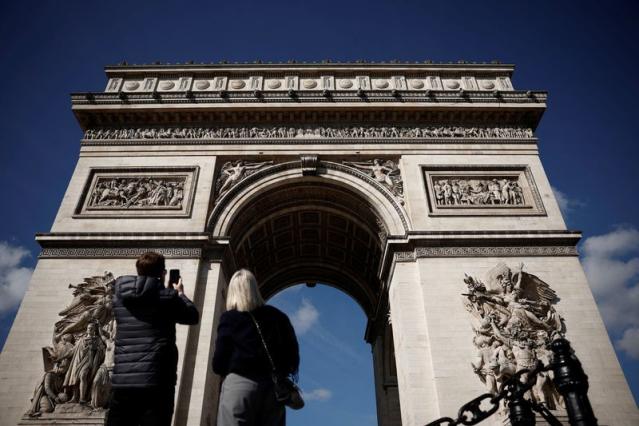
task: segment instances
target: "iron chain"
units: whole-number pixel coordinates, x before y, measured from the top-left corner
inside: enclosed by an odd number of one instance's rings
[[[539,373],[550,370],[551,366],[545,366],[539,361],[532,370],[524,369],[517,372],[502,385],[500,392],[495,395],[489,393],[483,394],[463,405],[459,410],[457,419],[453,419],[449,417],[443,417],[428,424],[425,426],[435,426],[444,425],[448,426],[465,425],[474,425],[479,423],[494,414],[499,409],[499,403],[503,400],[510,401],[521,397],[535,385]],[[533,408],[537,411],[545,418],[549,414],[555,423],[547,419],[552,426],[562,426],[542,404],[537,404]],[[487,402],[492,406],[486,410],[482,409],[481,404]],[[527,373],[527,378],[525,382],[522,382],[521,377]]]

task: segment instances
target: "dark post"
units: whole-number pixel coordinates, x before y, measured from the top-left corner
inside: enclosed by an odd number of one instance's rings
[[[551,342],[551,348],[554,354],[554,358],[552,364],[552,370],[554,374],[553,382],[565,401],[570,423],[572,426],[597,426],[597,421],[587,395],[589,385],[587,376],[584,372],[580,362],[575,355],[569,343],[566,339],[561,338]]]
[[[524,398],[524,394],[520,392],[523,385],[518,379],[512,383],[512,390],[514,397],[508,401],[507,406],[509,410],[509,419],[512,426],[534,426],[536,422],[535,415],[532,410],[530,402]]]

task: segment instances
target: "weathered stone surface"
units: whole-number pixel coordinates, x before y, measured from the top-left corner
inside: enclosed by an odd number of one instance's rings
[[[199,326],[178,329],[177,343],[180,354],[174,425],[204,425],[215,423],[218,381],[210,368],[218,318],[223,310],[228,275],[242,265],[254,270],[267,297],[294,283],[328,283],[344,290],[358,302],[369,319],[365,339],[372,344],[379,425],[423,425],[443,415],[454,416],[460,406],[486,390],[471,368],[474,332],[459,295],[468,291],[463,274],[481,278],[500,262],[512,268],[520,263],[558,296],[551,302],[590,379],[590,398],[601,424],[632,425],[639,423],[637,410],[577,258],[576,245],[580,235],[567,230],[539,157],[534,131],[545,108],[546,93],[515,90],[511,84],[512,65],[304,64],[254,65],[109,67],[105,92],[72,95],[73,109],[85,134],[79,159],[50,233],[37,235],[43,251],[0,358],[0,425],[33,424],[101,424],[103,411],[87,413],[68,404],[37,417],[24,417],[36,384],[43,381],[42,348],[51,345],[51,328],[69,302],[68,284],[111,271],[115,276],[134,273],[134,258],[146,250],[159,250],[167,255],[167,267],[180,269],[189,295],[203,314]],[[453,197],[455,183],[460,195]]]

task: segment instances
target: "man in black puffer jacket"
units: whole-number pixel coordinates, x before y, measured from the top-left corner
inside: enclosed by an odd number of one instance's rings
[[[173,412],[178,353],[175,341],[176,323],[192,325],[199,321],[199,313],[193,303],[184,295],[182,282],[165,288],[164,282],[166,277],[165,260],[162,255],[154,252],[147,252],[139,257],[136,263],[138,276],[123,276],[116,279],[113,306],[116,322],[115,353],[115,363],[112,378],[112,389],[110,407],[107,417],[107,426],[137,426],[141,425],[170,426]]]

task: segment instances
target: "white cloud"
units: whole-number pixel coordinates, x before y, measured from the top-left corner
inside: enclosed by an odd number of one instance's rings
[[[308,401],[324,401],[329,400],[332,396],[332,392],[328,389],[322,388],[318,388],[312,390],[308,392],[304,392],[303,395],[304,399]]]
[[[617,347],[622,350],[635,359],[639,359],[639,328],[628,328],[624,333],[621,339],[617,341]]]
[[[21,261],[30,256],[30,252],[22,247],[10,245],[9,243],[0,241],[0,314],[2,314],[18,305],[23,297],[31,277],[33,270],[29,268],[20,266]]]
[[[302,301],[301,305],[298,309],[292,316],[291,320],[297,334],[302,335],[308,332],[313,326],[317,324],[319,317],[319,313],[313,304],[307,299],[305,297]]]
[[[627,228],[621,227],[609,233],[602,235],[590,237],[583,243],[583,250],[589,254],[609,257],[617,255],[623,255],[629,253],[639,252],[639,230],[632,228]]]
[[[615,342],[618,349],[624,351],[630,356],[639,358],[639,255],[639,232],[636,228],[620,227],[609,233],[597,236],[589,237],[582,245],[583,258],[582,262],[590,284],[607,327],[614,333],[623,337]]]
[[[556,188],[551,186],[553,192],[560,209],[564,216],[566,216],[575,209],[581,207],[585,205],[582,201],[575,199],[571,198],[566,194],[562,191]]]

